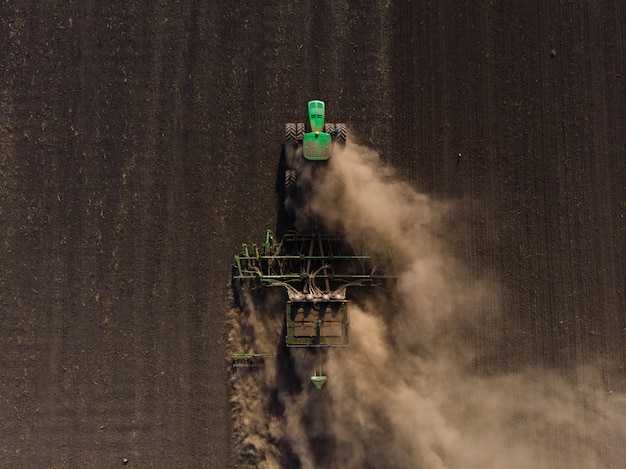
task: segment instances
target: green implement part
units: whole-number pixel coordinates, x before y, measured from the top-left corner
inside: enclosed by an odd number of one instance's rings
[[[255,368],[264,367],[266,359],[271,358],[276,356],[272,354],[264,354],[256,353],[258,354],[248,353],[242,353],[238,354],[232,354],[232,369],[243,368]]]
[[[233,280],[238,281],[247,280],[268,286],[284,286],[291,292],[289,285],[303,295],[321,298],[325,293],[337,300],[345,295],[345,287],[370,284],[376,281],[394,277],[393,259],[391,255],[378,257],[358,254],[350,241],[344,237],[314,233],[300,233],[291,231],[284,234],[280,242],[274,239],[271,230],[267,230],[265,241],[261,248],[256,244],[249,245],[243,244],[240,254],[234,256]]]
[[[312,375],[310,379],[315,386],[317,390],[320,390],[327,380],[327,377],[322,375]]]
[[[313,383],[317,390],[321,390],[323,385],[327,382],[327,376],[325,376],[322,369],[322,366],[319,362],[315,367],[313,375],[310,378],[311,382]]]

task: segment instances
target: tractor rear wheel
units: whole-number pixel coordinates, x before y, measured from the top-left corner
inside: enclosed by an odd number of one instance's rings
[[[286,145],[289,144],[294,144],[296,140],[296,124],[294,123],[289,123],[285,124],[285,129],[284,142]]]
[[[294,197],[296,194],[296,177],[297,177],[295,169],[285,169],[285,183],[284,187],[285,193],[285,200]]]
[[[341,146],[345,146],[347,137],[347,130],[345,124],[341,123],[337,123],[335,126],[335,142],[341,145]]]

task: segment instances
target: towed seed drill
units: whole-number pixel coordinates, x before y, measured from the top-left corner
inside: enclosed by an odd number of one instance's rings
[[[338,346],[347,346],[349,342],[349,321],[347,292],[350,287],[367,286],[390,277],[392,268],[391,257],[379,258],[358,254],[353,243],[343,235],[325,233],[315,228],[301,232],[293,230],[285,232],[279,240],[274,237],[272,230],[266,230],[265,241],[260,245],[243,244],[241,252],[234,256],[233,281],[236,286],[248,285],[254,288],[283,287],[287,293],[285,316],[285,342],[288,347],[320,348]],[[334,149],[345,144],[347,134],[344,124],[325,124],[325,104],[321,101],[315,100],[308,103],[308,120],[304,123],[287,123],[285,129],[284,149],[287,159],[284,171],[284,203],[288,203],[290,199],[304,197],[303,191],[307,186],[298,177],[303,165],[319,165],[332,157]],[[233,368],[262,366],[271,353],[233,354]],[[327,379],[323,372],[321,364],[317,364],[310,380],[320,390]]]

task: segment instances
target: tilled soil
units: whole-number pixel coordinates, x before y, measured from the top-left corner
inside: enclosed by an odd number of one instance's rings
[[[264,229],[276,225],[275,187],[284,121],[301,120],[307,99],[324,98],[333,121],[348,123],[353,138],[370,147],[411,186],[437,200],[453,201],[457,208],[443,237],[450,253],[472,271],[501,285],[496,299],[505,321],[484,326],[498,345],[475,343],[483,358],[475,363],[477,373],[509,373],[531,366],[552,369],[575,384],[590,384],[611,394],[626,392],[625,372],[626,120],[626,13],[620,0],[577,2],[311,2],[152,2],[41,1],[4,2],[0,7],[2,91],[0,98],[0,393],[1,428],[0,453],[3,467],[113,467],[126,464],[131,467],[231,467],[237,459],[229,400],[227,342],[231,259],[241,242],[262,241]]]

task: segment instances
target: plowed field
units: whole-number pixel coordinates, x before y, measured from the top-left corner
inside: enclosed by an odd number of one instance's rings
[[[378,152],[383,165],[396,170],[400,180],[428,199],[453,206],[439,234],[447,253],[473,277],[498,286],[485,300],[499,320],[486,316],[478,334],[465,338],[476,353],[471,374],[499,377],[545,369],[577,389],[588,386],[618,405],[618,420],[606,425],[594,405],[576,416],[592,421],[583,436],[593,441],[594,458],[578,461],[608,468],[624,459],[624,405],[626,353],[626,9],[620,0],[562,2],[376,1],[165,2],[130,0],[126,2],[25,0],[1,2],[0,18],[0,466],[16,468],[51,467],[134,467],[232,467],[241,462],[233,436],[227,350],[231,258],[242,242],[262,241],[264,229],[276,225],[276,182],[284,122],[302,120],[307,99],[324,99],[333,121],[348,123],[353,140]],[[580,433],[546,435],[567,464]],[[442,456],[441,466],[423,459],[415,467],[475,467]],[[298,451],[284,465],[307,466]],[[321,468],[328,459],[320,447],[312,450]],[[530,467],[515,459],[507,467]]]

